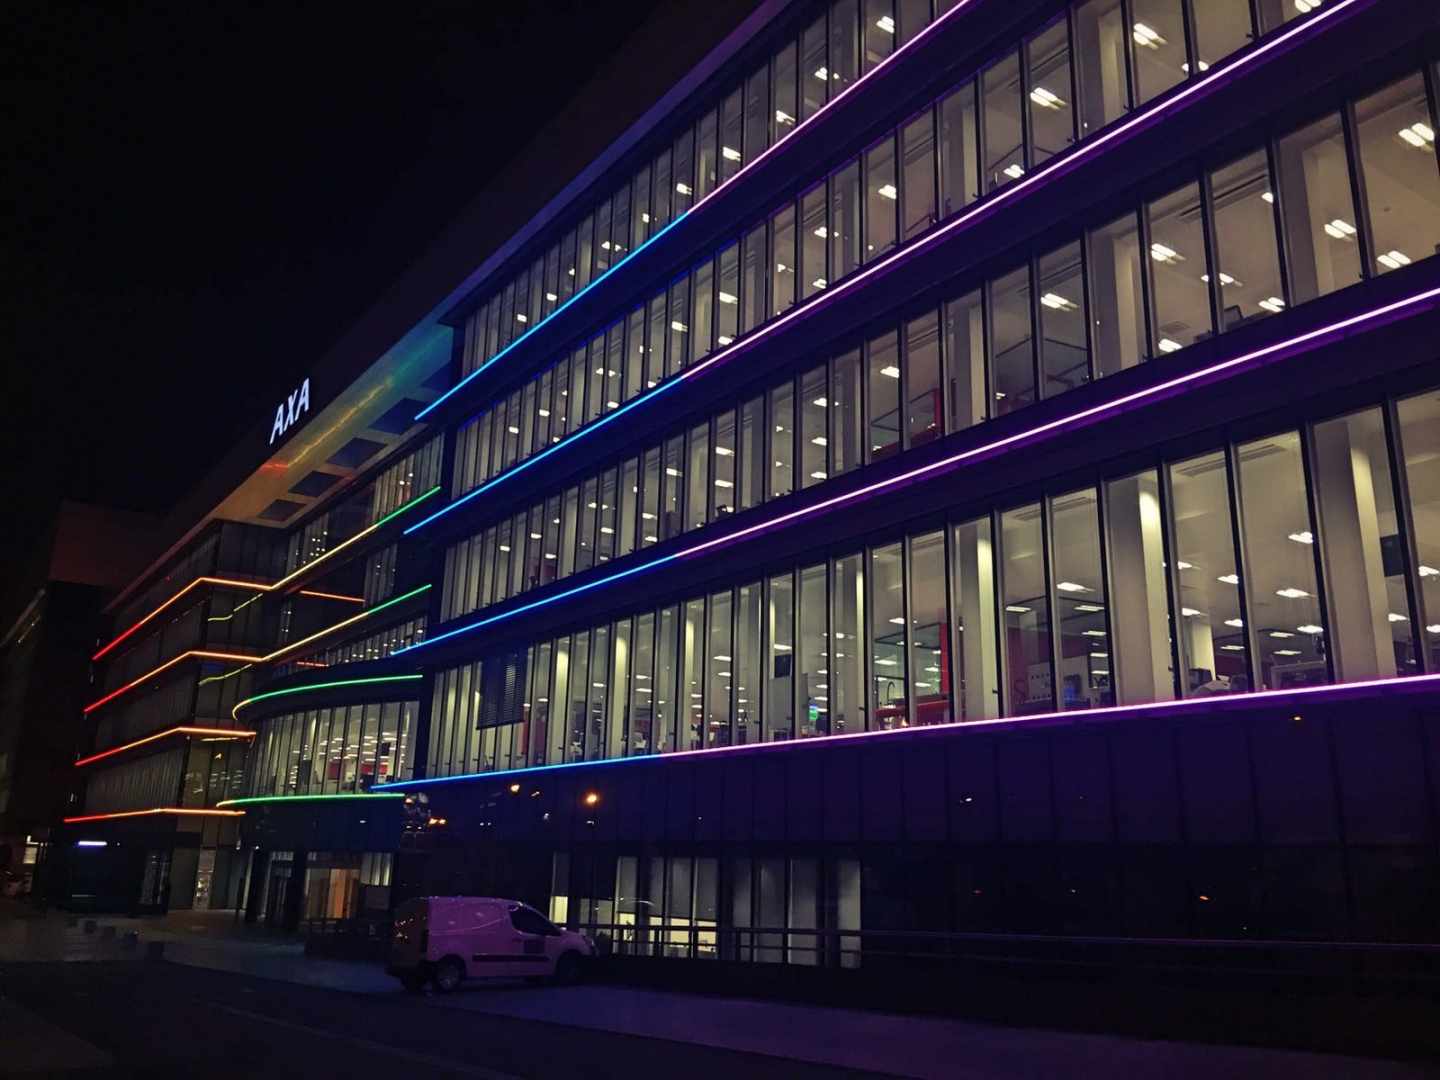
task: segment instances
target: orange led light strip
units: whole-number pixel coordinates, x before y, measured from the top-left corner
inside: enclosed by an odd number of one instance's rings
[[[65,817],[62,822],[70,824],[157,815],[236,817],[245,815],[243,811],[216,809],[204,809],[169,807],[147,809]]]
[[[84,708],[83,713],[87,715],[121,695],[188,658],[229,660],[251,664],[268,662],[279,658],[321,638],[432,589],[433,585],[428,583],[411,591],[368,609],[265,655],[258,656],[217,652],[205,650],[189,650],[180,654],[144,675],[118,688]]]
[[[256,737],[254,732],[233,729],[190,726],[178,726],[152,735],[78,760],[74,763],[75,767],[81,767],[114,755],[175,735],[189,735],[231,739],[248,739]]]
[[[439,492],[441,485],[436,485],[409,502],[272,584],[206,576],[199,576],[92,655],[91,660],[100,659],[166,609],[193,589],[203,584],[250,589],[263,593],[273,592],[282,588],[301,574],[309,571],[322,562],[369,535],[406,510]],[[301,590],[302,594],[322,598],[364,603],[362,597],[354,597],[338,594]]]

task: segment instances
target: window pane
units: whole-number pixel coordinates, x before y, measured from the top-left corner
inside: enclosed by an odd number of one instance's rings
[[[741,407],[739,442],[739,508],[744,511],[763,502],[768,464],[765,448],[764,398],[753,398]]]
[[[642,245],[650,234],[651,210],[651,173],[648,165],[637,172],[633,182],[631,229],[630,246],[632,250]]]
[[[719,260],[720,267],[717,296],[717,343],[722,346],[730,344],[739,333],[739,246],[733,244],[721,252]]]
[[[766,63],[746,79],[744,150],[746,160],[753,159],[770,145],[771,137],[772,114],[770,106],[769,68]]]
[[[829,50],[830,94],[833,98],[856,80],[859,73],[859,12],[857,0],[836,0],[830,8],[830,46]]]
[[[715,516],[718,520],[736,511],[736,413],[730,409],[718,417],[715,424],[714,493]]]
[[[648,612],[637,617],[632,650],[629,727],[626,754],[649,754],[653,733],[655,687],[653,674],[655,615]]]
[[[829,658],[827,623],[827,567],[824,563],[800,569],[800,674],[799,695],[801,706],[799,738],[829,734]]]
[[[1321,6],[1312,2],[1306,3],[1303,7],[1292,0],[1257,0],[1256,6],[1259,14],[1262,33],[1267,33],[1285,23]]]
[[[742,146],[743,142],[742,123],[743,91],[738,89],[722,101],[720,117],[720,182],[724,183],[738,171],[743,160]]]
[[[897,29],[892,0],[864,0],[863,15],[863,35],[864,47],[863,70],[867,72],[889,55],[894,46],[895,33]]]
[[[1290,287],[1297,304],[1357,282],[1362,277],[1357,220],[1339,114],[1324,118],[1278,141],[1277,168],[1282,212],[1290,263]]]
[[[689,307],[689,277],[682,276],[671,284],[669,291],[669,316],[667,333],[668,343],[666,374],[671,377],[688,364],[689,329],[691,317]]]
[[[827,30],[825,13],[823,13],[804,30],[801,39],[801,69],[800,73],[802,120],[807,119],[822,107],[827,100],[829,79],[827,52]]]
[[[831,598],[831,628],[834,650],[829,663],[828,702],[831,731],[836,734],[866,730],[865,709],[865,686],[866,672],[863,647],[864,579],[862,556],[858,553],[836,560],[834,565]]]
[[[606,711],[611,658],[610,640],[611,635],[609,626],[601,626],[592,631],[592,653],[590,671],[591,677],[585,743],[585,755],[587,760],[595,760],[605,756],[606,743],[605,738]]]
[[[694,153],[693,130],[686,130],[677,139],[673,147],[672,156],[673,206],[677,216],[692,206],[694,193]]]
[[[599,497],[596,564],[609,561],[614,556],[615,550],[617,519],[617,471],[611,468],[602,475],[599,486]]]
[[[1001,520],[1003,567],[1003,594],[1005,625],[1006,671],[1009,687],[1007,715],[1020,715],[1050,711],[1053,707],[1050,631],[1040,504],[1035,504],[1002,513]]]
[[[1314,432],[1318,513],[1323,544],[1328,613],[1336,630],[1332,642],[1337,678],[1348,681],[1417,673],[1416,645],[1406,589],[1404,552],[1394,500],[1383,421],[1379,408],[1316,425]]]
[[[949,416],[948,431],[962,430],[985,419],[984,327],[979,290],[945,304],[945,360]]]
[[[670,539],[683,531],[683,520],[681,511],[683,492],[685,452],[683,436],[676,436],[666,442],[664,447],[663,490],[661,510],[661,539]]]
[[[1440,671],[1440,395],[1434,391],[1399,401],[1397,412],[1404,472],[1414,532],[1414,563],[1424,628],[1423,639],[1428,658],[1427,671]]]
[[[974,84],[972,80],[942,100],[940,107],[941,179],[941,205],[943,216],[948,217],[978,197],[978,167],[977,162],[978,128]]]
[[[1171,352],[1209,336],[1212,330],[1205,249],[1198,185],[1190,184],[1146,206],[1151,237],[1150,262],[1152,277],[1152,303],[1155,309],[1156,347],[1158,353]]]
[[[1143,104],[1181,82],[1188,72],[1183,15],[1181,9],[1181,0],[1132,0],[1134,56],[1137,103]]]
[[[828,228],[830,243],[830,281],[841,279],[856,269],[860,263],[860,188],[859,163],[854,162],[832,176],[830,182],[830,210]]]
[[[701,360],[712,351],[714,327],[714,262],[710,261],[702,264],[694,270],[693,298],[693,321],[690,328],[691,352],[694,360]]]
[[[605,342],[605,352],[604,411],[608,412],[618,408],[623,396],[622,385],[624,362],[624,349],[623,324],[618,322],[607,331]]]
[[[615,192],[611,200],[611,258],[612,264],[620,261],[629,249],[631,226],[631,189],[628,183]],[[551,278],[547,261],[547,282]],[[548,313],[553,304],[546,307]]]
[[[765,284],[767,278],[766,227],[762,224],[753,228],[743,237],[741,261],[741,333],[748,333],[764,320],[767,309]]]
[[[570,676],[571,639],[567,636],[557,640],[554,647],[555,663],[550,705],[551,735],[547,757],[548,763],[557,764],[564,761],[569,740],[569,727],[571,711],[569,684]]]
[[[776,141],[780,141],[793,131],[799,114],[798,93],[798,54],[796,42],[792,39],[780,48],[774,57],[774,113]]]
[[[1081,138],[1087,137],[1128,110],[1129,95],[1126,67],[1126,52],[1129,37],[1120,0],[1089,0],[1077,7],[1075,14],[1075,44]]]
[[[718,112],[713,110],[703,115],[697,125],[696,156],[697,198],[703,198],[718,186]]]
[[[1028,268],[1022,268],[990,283],[990,315],[991,353],[990,364],[995,415],[1004,415],[1035,401],[1033,344],[1031,328],[1030,285]]]
[[[986,69],[982,74],[982,87],[985,191],[992,191],[1022,176],[1025,169],[1021,114],[1021,94],[1019,56],[1017,52]]]
[[[1217,61],[1242,48],[1253,38],[1249,0],[1205,0],[1192,5],[1195,20],[1196,50],[1198,57],[1198,69],[1201,73]]]
[[[898,23],[897,46],[905,44],[915,36],[932,21],[931,0],[897,0],[896,6],[897,10],[896,16]]]
[[[800,413],[801,487],[809,487],[827,478],[827,420],[826,395],[827,368],[822,365],[803,374],[801,378]]]
[[[589,658],[590,636],[589,632],[581,632],[574,636],[571,654],[568,688],[568,734],[565,755],[565,761],[584,760],[584,739],[589,717],[590,699]]]
[[[796,266],[796,237],[794,204],[788,204],[771,217],[772,249],[770,263],[770,317],[778,315],[792,306],[795,300]]]
[[[642,506],[640,533],[640,543],[642,547],[655,543],[659,540],[660,512],[663,486],[661,461],[662,453],[659,447],[646,450],[643,461]]]
[[[902,238],[908,240],[924,232],[937,220],[934,115],[932,110],[928,110],[903,128],[901,135],[903,212],[902,223]]]
[[[702,731],[704,722],[705,634],[705,602],[703,598],[689,601],[685,606],[682,644],[681,690],[681,712],[684,717],[684,740],[677,748],[682,750],[702,748]]]
[[[908,446],[918,446],[938,438],[942,430],[943,412],[940,385],[940,351],[938,314],[932,312],[905,323],[905,361],[907,406]]]
[[[762,645],[763,641],[762,630],[761,585],[757,583],[741,586],[738,591],[736,616],[737,626],[733,649],[734,669],[734,742],[739,745],[757,741],[759,736],[758,728]]]
[[[1101,377],[1136,365],[1147,352],[1138,218],[1132,213],[1089,233],[1089,267],[1096,371]]]
[[[1175,696],[1170,644],[1170,628],[1158,476],[1152,471],[1106,483],[1106,528],[1113,595],[1111,603],[1111,684],[1118,688],[1117,700],[1123,704],[1170,700]],[[1191,564],[1180,579],[1190,585],[1196,572]],[[1204,584],[1202,576],[1193,580]]]
[[[993,719],[1000,715],[994,582],[994,561],[990,519],[984,518],[955,526],[953,532],[953,562],[950,569],[953,617],[955,630],[953,675],[959,718],[964,720]]]
[[[679,607],[672,606],[660,610],[657,627],[654,706],[655,720],[652,753],[666,753],[674,750],[674,726],[678,710],[676,703],[676,652],[679,617]]]
[[[542,584],[555,580],[559,569],[559,553],[561,541],[560,533],[561,517],[561,499],[557,496],[552,496],[545,504],[543,553],[544,565],[542,569]]]
[[[869,427],[870,461],[880,461],[900,451],[901,443],[900,390],[901,386],[897,334],[893,331],[868,341],[866,353],[869,393]]]
[[[607,731],[602,757],[613,758],[623,756],[628,742],[631,719],[629,715],[630,666],[632,655],[632,643],[631,638],[632,620],[626,619],[616,622],[611,653],[611,668],[608,680]]]
[[[864,155],[866,199],[865,216],[866,243],[863,260],[868,262],[894,246],[897,230],[898,191],[896,174],[894,137],[890,136],[871,147]]]
[[[1361,163],[1377,266],[1372,269],[1382,274],[1433,254],[1440,245],[1440,174],[1437,170],[1435,136],[1421,75],[1417,74],[1360,101],[1356,106]]]
[[[596,210],[595,223],[594,273],[597,278],[611,265],[613,246],[610,235],[611,229],[611,200],[605,199]]]
[[[688,444],[689,455],[688,478],[689,483],[686,506],[686,530],[701,528],[708,521],[709,463],[709,424],[703,423],[691,429]]]
[[[588,354],[587,394],[585,415],[587,424],[593,421],[603,414],[607,373],[605,362],[604,337],[597,337],[589,343]]]
[[[637,510],[639,501],[639,473],[640,459],[632,458],[625,462],[622,468],[618,492],[619,506],[618,532],[616,548],[617,557],[622,557],[635,550],[636,542]]]
[[[1069,36],[1066,21],[1062,19],[1026,43],[1030,90],[1029,95],[1031,154],[1032,165],[1038,165],[1068,148],[1075,140],[1075,115],[1072,107]]]
[[[1088,489],[1055,498],[1051,502],[1055,624],[1059,635],[1060,707],[1065,709],[1098,707],[1113,703],[1110,650],[1107,629],[1107,592],[1100,562],[1098,504],[1096,490]]]
[[[1249,628],[1256,652],[1258,685],[1269,690],[1328,682],[1326,657],[1329,647],[1320,609],[1314,559],[1313,536],[1298,434],[1287,433],[1237,447],[1243,549],[1248,573]]]
[[[645,313],[642,307],[631,313],[627,323],[625,373],[624,379],[626,400],[633,398],[645,390]]]
[[[1078,387],[1089,381],[1089,356],[1086,338],[1086,318],[1081,247],[1078,242],[1041,258],[1039,265],[1042,391],[1045,398]]]
[[[725,746],[731,743],[731,713],[733,662],[731,642],[731,593],[727,590],[711,595],[709,611],[709,636],[707,650],[708,687],[706,701],[706,746]]]
[[[1274,195],[1265,153],[1261,150],[1211,174],[1211,186],[1215,218],[1216,259],[1218,267],[1224,328],[1228,330],[1249,321],[1284,310],[1285,305],[1275,236]]]
[[[1234,548],[1225,454],[1216,452],[1177,463],[1169,467],[1175,544],[1176,576],[1179,583],[1179,644],[1183,692],[1186,697],[1248,691],[1249,687],[1247,637],[1242,619],[1241,591]]]
[[[870,628],[874,728],[889,729],[909,726],[907,699],[907,640],[904,608],[902,544],[897,543],[870,550],[871,609]]]
[[[838,475],[859,466],[862,461],[861,379],[861,350],[855,349],[835,359],[832,363],[829,397],[821,398],[831,415],[829,475]]]
[[[598,514],[598,503],[597,484],[595,478],[585,480],[581,490],[579,506],[578,529],[575,569],[577,573],[589,569],[594,563],[596,526]],[[500,551],[508,553],[508,547],[502,546]]]
[[[806,192],[801,196],[801,211],[800,250],[801,266],[800,273],[802,297],[807,298],[824,289],[828,283],[826,261],[828,231],[826,212],[826,189],[823,182]]]
[[[765,726],[762,736],[767,742],[788,739],[793,736],[793,613],[793,581],[789,574],[772,577],[768,583],[766,641],[768,645],[767,679],[765,699]]]
[[[944,533],[936,532],[910,540],[908,585],[910,610],[910,632],[909,695],[915,704],[915,722],[920,725],[951,722],[950,691],[946,638],[947,630]]]
[[[770,396],[771,446],[771,463],[769,489],[769,497],[774,498],[789,494],[794,488],[793,472],[795,427],[793,386],[789,381],[771,390]]]

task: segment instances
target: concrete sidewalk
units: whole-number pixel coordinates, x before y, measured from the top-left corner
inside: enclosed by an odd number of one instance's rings
[[[470,1012],[768,1055],[816,1064],[921,1078],[971,1078],[1059,1076],[1083,1078],[1125,1075],[1128,1080],[1199,1080],[1313,1076],[1400,1080],[1436,1075],[1431,1070],[1407,1063],[1278,1049],[1226,1046],[1005,1026],[959,1020],[605,985],[542,988],[504,983],[472,983],[450,996],[430,995],[429,1006],[458,1013]],[[306,958],[300,941],[227,925],[213,913],[175,913],[162,920],[99,920],[118,928],[114,939],[101,939],[54,916],[32,921],[20,932],[0,921],[0,959],[101,959],[118,955],[124,929],[138,929],[143,942],[163,941],[166,962],[375,997],[404,995],[397,983],[373,964]],[[49,955],[23,956],[28,947]]]

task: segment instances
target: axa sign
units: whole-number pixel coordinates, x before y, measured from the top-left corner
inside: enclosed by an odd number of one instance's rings
[[[285,400],[277,406],[270,436],[269,444],[273,446],[275,442],[300,421],[302,417],[308,413],[310,406],[310,382],[307,377],[298,388],[290,393]]]

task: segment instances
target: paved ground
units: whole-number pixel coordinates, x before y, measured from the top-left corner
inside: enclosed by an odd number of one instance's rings
[[[1437,1074],[1418,1065],[1293,1051],[1205,1045],[1009,1027],[961,1021],[600,985],[558,988],[478,984],[450,997],[406,995],[374,966],[305,959],[291,941],[247,935],[214,919],[175,915],[162,925],[144,924],[146,939],[165,939],[167,961],[147,961],[122,946],[123,935],[106,940],[56,919],[8,920],[0,912],[0,1075],[203,1077],[342,1076],[401,1069],[436,1076],[604,1077],[707,1076],[783,1077],[893,1075],[920,1077],[1086,1077],[1167,1078],[1330,1077],[1393,1080]]]

